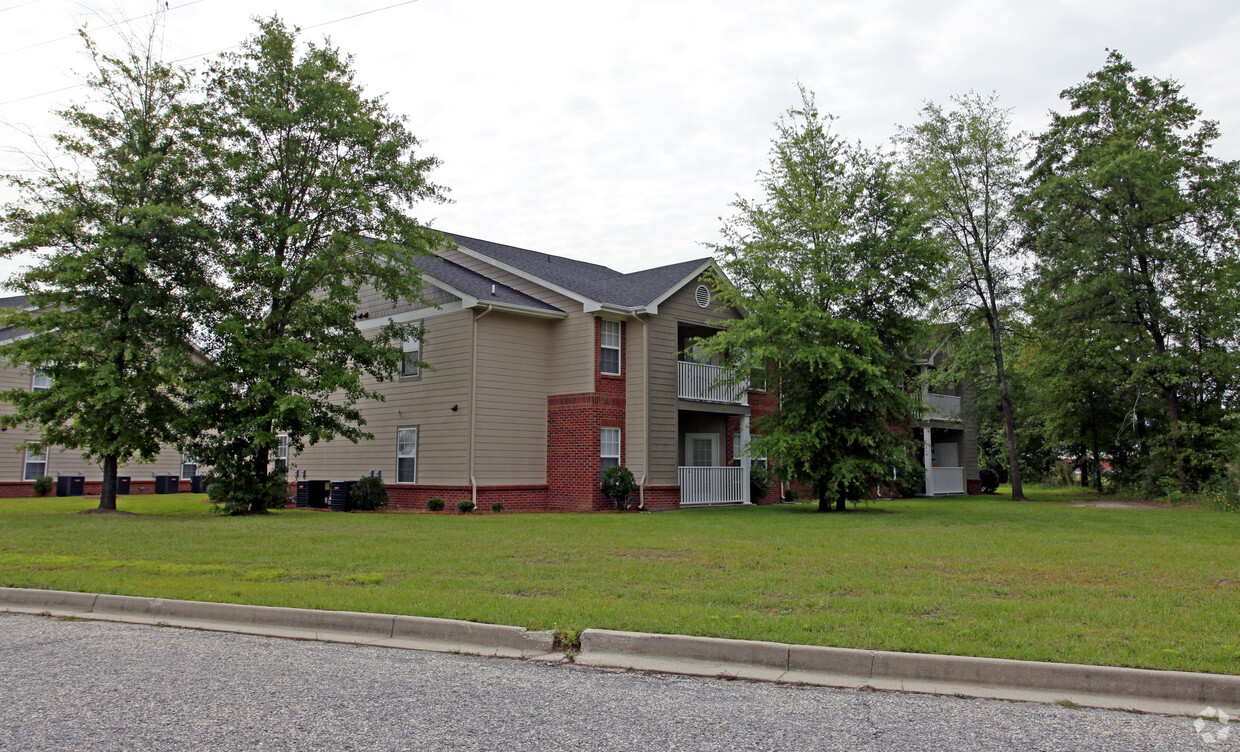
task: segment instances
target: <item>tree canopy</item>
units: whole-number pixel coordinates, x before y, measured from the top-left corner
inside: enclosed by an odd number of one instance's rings
[[[757,176],[761,199],[738,198],[732,205],[735,213],[722,227],[723,242],[714,247],[725,275],[716,280],[721,302],[744,309],[747,315],[705,343],[711,351],[730,355],[738,373],[768,374],[779,395],[780,409],[757,423],[751,451],[771,458],[782,477],[799,479],[812,485],[822,511],[845,508],[845,502],[870,498],[875,487],[891,481],[893,470],[912,472],[910,435],[904,426],[918,410],[916,398],[905,385],[905,372],[917,355],[921,321],[932,291],[931,278],[944,258],[938,245],[927,241],[916,212],[899,190],[888,156],[845,141],[831,131],[832,117],[819,112],[812,94],[802,87],[801,107],[791,109],[777,122],[768,167]]]

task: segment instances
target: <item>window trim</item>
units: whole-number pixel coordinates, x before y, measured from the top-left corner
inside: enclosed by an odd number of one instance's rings
[[[608,426],[600,426],[600,465],[603,470],[611,466],[603,464],[604,460],[611,459],[616,459],[616,465],[622,465],[623,449],[623,431],[620,427]],[[605,454],[606,444],[604,437],[608,431],[615,431],[615,454]]]
[[[289,464],[288,462],[290,445],[288,433],[277,434],[277,444],[274,459],[274,465],[277,470],[283,470],[287,471]]]
[[[31,392],[44,391],[50,389],[52,384],[52,378],[39,369],[33,369],[31,379]],[[41,378],[47,382],[41,385],[39,382]]]
[[[418,450],[419,426],[404,426],[397,428],[396,445],[395,449],[396,457],[396,472],[395,477],[397,483],[405,483],[416,484],[418,469]],[[411,431],[413,435],[412,453],[401,455],[401,433]],[[401,459],[412,459],[412,479],[404,480],[401,475]]]
[[[35,480],[36,478],[48,475],[49,454],[49,449],[46,445],[42,449],[42,460],[33,460],[35,464],[43,464],[43,472],[31,476],[29,468],[32,461],[31,451],[28,447],[25,452],[23,464],[23,480],[30,481]]]
[[[599,370],[601,375],[610,376],[621,376],[623,372],[623,322],[600,318],[599,337]],[[616,354],[616,371],[604,370],[603,350],[614,350]],[[606,344],[608,323],[614,325],[616,342],[615,346]]]
[[[402,355],[399,369],[400,379],[420,379],[421,372],[420,365],[415,364],[422,360],[422,341],[420,335],[416,335],[402,341]],[[411,359],[407,356],[411,353],[416,353],[412,359],[415,363],[412,367],[407,362]],[[410,350],[410,344],[416,345],[416,349]],[[422,322],[418,322],[417,327],[421,328]]]
[[[182,451],[181,456],[181,467],[180,478],[188,480],[192,479],[197,474],[197,468],[198,464],[196,460],[189,451]],[[186,466],[194,468],[189,474],[186,474]]]

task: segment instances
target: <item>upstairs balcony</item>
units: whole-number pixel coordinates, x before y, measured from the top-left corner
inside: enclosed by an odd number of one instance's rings
[[[929,393],[925,395],[925,408],[922,414],[925,420],[957,422],[961,421],[961,398],[957,396],[933,393]]]
[[[679,399],[720,404],[748,405],[748,382],[726,383],[730,372],[728,367],[688,361],[678,361],[678,395]]]

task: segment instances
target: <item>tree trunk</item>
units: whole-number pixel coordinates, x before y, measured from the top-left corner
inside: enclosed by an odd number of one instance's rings
[[[103,472],[103,477],[98,509],[106,510],[116,510],[116,482],[118,466],[118,456],[112,455],[103,458],[102,468]]]
[[[1005,370],[997,313],[987,309],[986,318],[991,338],[993,355],[995,360],[997,384],[999,389],[1004,420],[1005,437],[1007,442],[1010,480],[1012,487],[1012,500],[1027,500],[1023,492],[1014,422],[1014,412]]]
[[[835,511],[840,512],[846,512],[846,495],[842,490],[837,497],[835,507]]]
[[[256,488],[260,488],[264,491],[256,495],[251,501],[249,512],[253,514],[262,514],[266,512],[270,504],[270,500],[267,494],[270,456],[268,448],[263,448],[257,451],[253,459],[252,472]]]
[[[828,500],[825,485],[815,483],[815,491],[819,501],[817,512],[821,513],[830,512],[832,508],[831,504]]]

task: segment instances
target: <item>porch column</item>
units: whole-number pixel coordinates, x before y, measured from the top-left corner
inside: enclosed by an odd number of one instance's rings
[[[742,494],[746,504],[752,504],[753,500],[750,496],[750,485],[749,481],[752,461],[748,449],[750,441],[750,416],[742,415],[740,421],[740,442],[743,449],[739,454],[740,463],[743,469],[742,478],[743,489]]]
[[[923,456],[925,471],[926,496],[933,496],[935,492],[933,485],[932,458],[932,446],[931,429],[929,426],[923,427]]]

